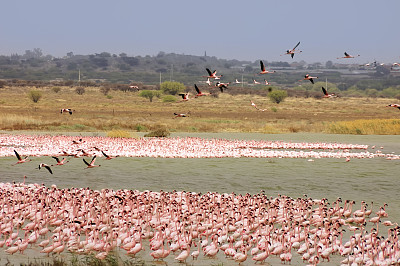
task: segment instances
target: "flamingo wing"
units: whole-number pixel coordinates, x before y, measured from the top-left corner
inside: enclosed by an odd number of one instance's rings
[[[322,90],[325,95],[328,95],[327,90],[323,87],[322,86]]]
[[[299,41],[293,49],[294,51],[300,44],[300,43]]]
[[[59,158],[54,156],[51,157],[54,158],[57,162],[58,164],[60,162]]]
[[[83,157],[83,161],[87,166],[91,166],[90,165]]]
[[[196,92],[199,94],[201,94],[201,92],[197,86],[198,85],[194,84]]]
[[[206,68],[207,72],[208,72],[209,76],[212,76],[212,73],[210,69],[208,68]]]
[[[94,155],[92,159],[90,164],[93,164],[94,163],[96,159],[96,155]]]
[[[101,151],[103,155],[107,158],[110,157],[102,151]]]
[[[263,62],[261,59],[260,62],[261,71],[265,71],[265,67]]]
[[[309,79],[312,84],[314,84],[314,82],[313,78],[311,78]]]
[[[53,173],[51,169],[48,165],[44,165],[45,169],[46,168],[52,175]]]
[[[14,150],[14,152],[18,160],[21,160],[21,158],[19,154],[18,154],[16,150]]]
[[[351,56],[346,52],[344,52],[344,54],[346,57]]]

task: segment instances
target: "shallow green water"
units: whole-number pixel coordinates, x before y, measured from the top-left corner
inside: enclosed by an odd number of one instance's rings
[[[294,198],[306,195],[313,198],[328,198],[331,203],[338,197],[356,201],[355,208],[359,208],[361,200],[374,203],[374,211],[378,210],[384,203],[388,203],[387,211],[392,222],[400,222],[400,160],[387,160],[383,158],[365,159],[353,159],[349,162],[339,159],[315,159],[312,163],[306,159],[269,159],[247,158],[197,159],[128,158],[119,157],[109,161],[100,158],[96,161],[101,167],[86,170],[82,158],[70,158],[70,162],[63,166],[53,167],[54,174],[50,175],[47,171],[35,169],[39,163],[53,164],[54,160],[49,157],[33,158],[33,162],[12,166],[16,158],[0,158],[1,182],[22,182],[22,178],[25,174],[29,183],[43,183],[48,186],[55,184],[59,187],[89,187],[93,189],[109,188],[113,189],[162,190],[168,191],[179,190],[201,192],[214,191],[222,193],[226,192],[247,193],[254,194],[264,190],[266,194],[273,196],[283,194]],[[297,142],[332,142],[376,145],[375,151],[383,146],[382,152],[400,154],[400,136],[362,136],[306,134],[271,135],[257,134],[198,134],[194,136],[214,138],[262,139],[292,141]],[[234,263],[221,256],[220,261],[201,260],[194,265],[209,265],[218,263],[229,264]],[[254,262],[249,258],[245,263],[249,265]],[[22,260],[26,259],[27,255],[18,255]],[[143,258],[151,261],[151,256]],[[179,136],[185,136],[190,134],[179,134]],[[44,257],[41,253],[37,257]],[[296,265],[295,258],[292,264]],[[275,259],[276,264],[281,263]],[[0,259],[1,264],[5,259]],[[4,256],[4,251],[0,251]]]

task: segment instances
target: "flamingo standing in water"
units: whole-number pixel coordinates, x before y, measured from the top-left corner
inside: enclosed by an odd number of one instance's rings
[[[266,70],[264,64],[262,60],[260,60],[261,73],[260,71],[259,74],[262,74],[275,73],[275,71],[270,71]]]
[[[100,167],[102,165],[96,165],[94,164],[96,159],[96,155],[94,155],[90,163],[88,163],[83,157],[83,161],[87,166],[86,170],[88,168]]]
[[[361,55],[354,56],[350,55],[346,52],[344,52],[345,57],[344,55],[344,57],[339,57],[336,59],[349,58],[353,58],[358,57]]]
[[[290,55],[291,57],[292,58],[293,58],[295,53],[300,53],[303,51],[296,51],[296,49],[300,44],[300,42],[298,42],[294,48],[290,50],[287,50],[285,54],[283,55]]]
[[[23,158],[20,156],[16,150],[14,150],[14,152],[18,160],[14,165],[23,163],[31,161],[32,160],[28,159],[28,156],[26,156]]]
[[[313,79],[319,78],[317,77],[313,77],[308,74],[306,75],[305,75],[303,79],[299,80],[300,81],[304,80],[308,80],[313,84],[314,84],[314,80]]]

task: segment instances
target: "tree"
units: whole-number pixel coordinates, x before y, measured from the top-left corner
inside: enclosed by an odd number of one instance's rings
[[[269,99],[273,102],[278,104],[283,101],[287,96],[287,92],[283,90],[274,90],[268,94]]]
[[[161,84],[161,88],[160,86],[161,91],[165,94],[175,95],[181,92],[184,92],[185,90],[185,85],[179,82],[170,81],[166,81],[162,83]]]
[[[36,103],[40,100],[42,96],[42,92],[34,90],[32,90],[28,93],[28,97],[35,103]]]
[[[140,98],[141,97],[148,98],[151,103],[153,99],[155,97],[160,97],[161,93],[159,91],[151,90],[144,90],[139,93]]]

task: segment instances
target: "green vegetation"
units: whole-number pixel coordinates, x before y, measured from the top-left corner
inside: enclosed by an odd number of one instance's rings
[[[32,91],[29,91],[28,96],[34,103],[37,103],[42,97],[42,92],[34,90],[30,90]]]
[[[185,86],[183,83],[171,81],[166,81],[162,83],[161,82],[160,90],[161,88],[161,92],[165,94],[176,95],[179,93],[180,93],[184,92],[185,88]]]
[[[271,101],[271,102],[279,104],[280,102],[284,101],[287,96],[288,96],[286,91],[280,90],[272,90],[268,95],[268,96]]]
[[[145,97],[143,98],[149,99],[150,102],[153,102],[153,98],[156,97],[160,97],[161,95],[160,91],[150,90],[144,90],[139,93],[140,98],[141,97]]]

